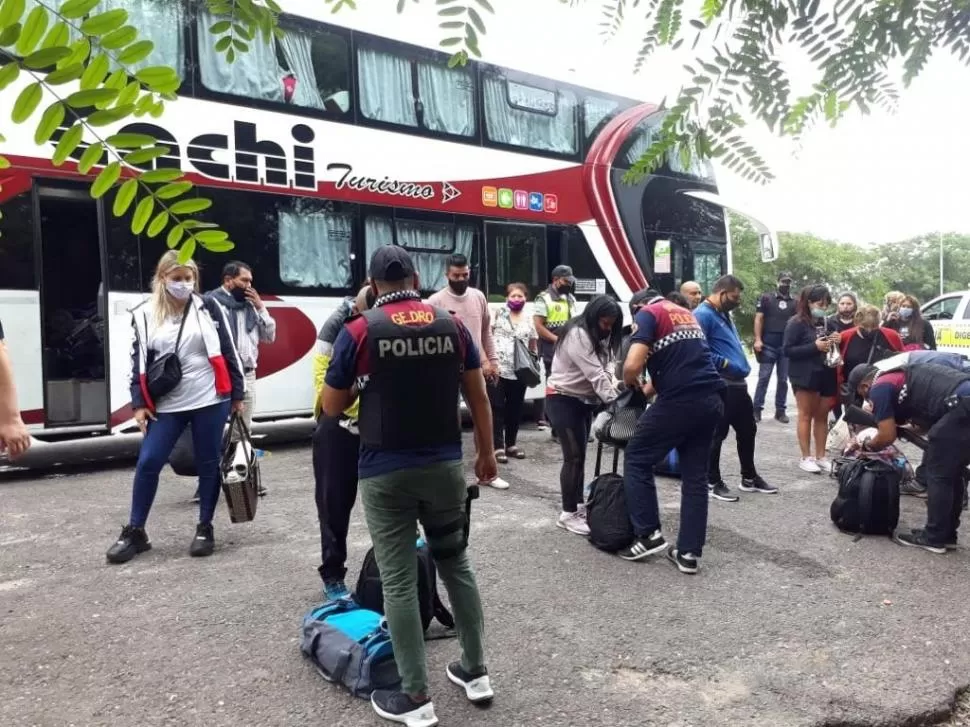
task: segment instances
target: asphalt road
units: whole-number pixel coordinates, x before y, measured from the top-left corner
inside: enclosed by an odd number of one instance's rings
[[[498,697],[489,711],[473,710],[443,676],[444,665],[458,654],[456,641],[428,643],[433,695],[442,725],[652,725],[689,726],[888,725],[964,724],[968,717],[951,715],[955,694],[970,682],[970,554],[965,550],[939,557],[871,537],[857,541],[836,531],[827,517],[835,480],[798,471],[793,426],[767,421],[760,427],[758,460],[762,475],[783,489],[778,496],[744,495],[740,504],[712,503],[708,544],[698,577],[683,576],[661,557],[639,564],[622,561],[553,526],[558,510],[558,449],[528,424],[520,444],[531,456],[503,467],[510,491],[487,490],[474,507],[471,549],[486,607],[489,665]],[[189,559],[187,549],[194,530],[193,483],[165,472],[148,528],[155,548],[124,566],[107,566],[103,555],[126,520],[132,471],[129,465],[0,479],[0,724],[13,726],[320,725],[351,727],[380,724],[368,705],[324,683],[297,650],[299,619],[320,597],[318,532],[308,449],[301,445],[275,448],[264,462],[264,480],[271,489],[254,523],[231,525],[221,504],[216,523],[217,555],[206,560]],[[666,534],[677,533],[678,482],[660,480]],[[359,512],[355,514],[350,542],[351,583],[370,541]],[[903,497],[904,523],[922,525],[924,501]],[[739,478],[733,447],[726,445],[723,471],[732,486]]]

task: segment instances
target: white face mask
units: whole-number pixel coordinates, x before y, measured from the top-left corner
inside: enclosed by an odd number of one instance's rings
[[[181,301],[186,300],[191,296],[194,291],[194,283],[186,281],[166,281],[166,291],[174,298]]]

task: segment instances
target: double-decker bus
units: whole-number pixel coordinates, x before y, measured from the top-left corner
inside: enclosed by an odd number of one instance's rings
[[[574,269],[580,302],[605,292],[624,300],[649,282],[666,293],[691,277],[706,286],[730,267],[726,216],[709,167],[683,168],[676,157],[637,185],[625,185],[620,178],[646,147],[661,118],[655,106],[484,62],[450,69],[444,53],[324,22],[325,7],[308,17],[283,12],[280,38],[255,42],[229,65],[207,29],[215,20],[197,5],[169,0],[104,0],[108,5],[127,8],[135,24],[155,43],[154,54],[140,65],[168,65],[178,69],[182,82],[179,99],[158,119],[132,119],[101,131],[148,132],[171,150],[151,165],[181,169],[214,204],[205,214],[227,231],[237,247],[230,254],[197,253],[204,290],[218,287],[222,264],[236,258],[253,267],[256,287],[279,324],[276,342],[261,348],[256,399],[258,421],[309,415],[315,402],[310,364],[317,330],[340,300],[364,284],[366,262],[377,245],[394,244],[409,249],[428,293],[444,286],[444,260],[455,251],[471,260],[474,282],[494,302],[502,301],[507,283],[524,281],[535,295],[548,284],[551,269],[565,263]],[[56,168],[50,160],[59,134],[43,147],[34,144],[31,125],[7,127],[0,150],[13,164],[0,173],[0,315],[14,364],[23,416],[35,438],[54,441],[132,430],[128,382],[131,340],[130,309],[144,298],[157,260],[166,248],[165,236],[132,235],[128,220],[112,217],[113,193],[93,201],[73,159]],[[10,108],[25,80],[0,92],[0,108]],[[281,1],[284,11],[309,4]]]

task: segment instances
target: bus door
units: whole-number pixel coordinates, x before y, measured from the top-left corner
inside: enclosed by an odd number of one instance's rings
[[[101,203],[91,198],[85,186],[44,181],[34,187],[34,245],[40,305],[41,353],[45,428],[54,430],[99,431],[109,426],[106,308],[106,260],[103,242],[104,219]]]
[[[673,291],[679,290],[685,279],[685,272],[690,258],[690,248],[689,243],[679,236],[661,233],[649,233],[646,237],[646,248],[652,262],[647,269],[650,287],[666,295]]]
[[[725,245],[706,241],[693,240],[686,244],[688,251],[687,257],[688,279],[695,281],[699,284],[705,296],[710,294],[714,283],[723,275],[727,273],[727,258]]]
[[[529,286],[531,299],[549,284],[548,246],[545,225],[487,221],[485,225],[485,235],[487,286],[489,301],[504,301],[508,283],[521,282]]]

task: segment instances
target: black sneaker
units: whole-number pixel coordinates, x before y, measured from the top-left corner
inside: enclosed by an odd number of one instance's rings
[[[762,419],[762,411],[759,409],[755,409],[754,412],[754,418],[756,422],[760,423]]]
[[[123,529],[119,538],[106,553],[106,558],[110,563],[121,564],[129,561],[138,554],[147,551],[152,547],[144,528],[137,528],[127,524]]]
[[[710,498],[726,502],[737,502],[740,498],[732,493],[728,487],[722,480],[721,481],[708,485],[709,495]]]
[[[659,529],[646,538],[638,538],[626,549],[620,551],[616,554],[621,558],[628,561],[638,561],[660,552],[666,549],[668,545]]]
[[[921,498],[927,498],[928,495],[926,486],[913,479],[901,483],[900,488],[900,494]]]
[[[682,573],[692,575],[697,573],[699,568],[697,558],[690,554],[682,554],[676,549],[671,549],[666,554],[667,559],[671,561],[678,569]]]
[[[463,688],[467,698],[471,703],[480,704],[490,702],[494,696],[494,692],[491,686],[486,668],[475,674],[464,671],[460,662],[456,661],[448,665],[446,669],[446,675],[451,682]]]
[[[384,719],[411,727],[435,727],[438,723],[431,698],[427,698],[421,702],[415,702],[407,695],[400,691],[380,690],[375,690],[371,696],[372,707],[377,714]]]
[[[200,523],[197,526],[196,533],[190,547],[190,555],[194,557],[204,557],[212,555],[214,551],[214,538],[213,525]]]
[[[745,492],[752,492],[764,494],[778,494],[778,488],[770,485],[757,474],[754,478],[743,478],[739,489]]]
[[[775,420],[782,424],[786,424],[790,423],[790,419],[784,411],[777,411],[775,415]]]
[[[901,532],[894,533],[893,540],[897,543],[904,546],[921,548],[929,552],[936,554],[945,554],[948,548],[944,545],[935,545],[930,543],[926,538],[925,531],[918,529],[913,529],[909,533]]]

